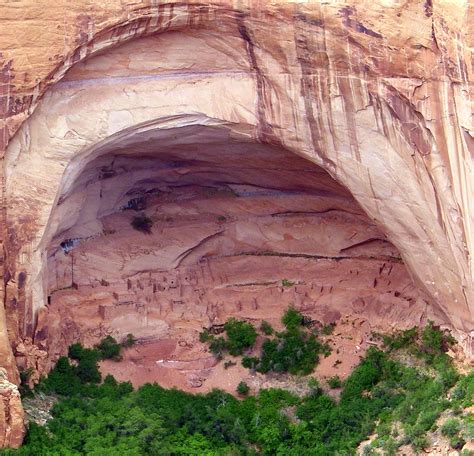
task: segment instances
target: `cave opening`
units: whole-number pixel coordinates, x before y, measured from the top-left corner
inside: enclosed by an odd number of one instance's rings
[[[362,354],[372,330],[402,320],[407,324],[424,311],[425,303],[413,284],[397,250],[363,211],[350,193],[319,166],[280,147],[256,143],[221,127],[196,125],[130,134],[104,144],[76,173],[76,177],[61,193],[51,215],[54,231],[47,249],[48,331],[37,330],[36,342],[48,346],[50,354],[58,356],[76,340],[90,347],[109,334],[121,342],[131,333],[140,343],[126,352],[123,362],[104,361],[102,369],[122,380],[130,380],[136,385],[151,381],[182,388],[222,386],[224,375],[214,358],[199,343],[198,336],[201,329],[223,324],[230,317],[248,320],[258,326],[263,319],[278,328],[283,311],[291,305],[310,317],[323,323],[342,323],[348,326],[339,335],[348,342],[346,357],[335,354],[323,363],[330,372],[336,358],[345,360],[345,366],[335,368],[349,371],[358,358],[352,354],[355,336]],[[149,231],[133,223],[138,217],[150,221]],[[235,368],[233,376],[238,379],[241,371]]]

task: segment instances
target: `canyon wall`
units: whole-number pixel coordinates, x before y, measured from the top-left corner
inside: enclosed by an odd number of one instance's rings
[[[0,311],[0,363],[12,383],[18,383],[18,366],[43,374],[64,348],[66,333],[86,340],[103,321],[118,319],[128,309],[139,323],[145,314],[135,304],[142,301],[153,323],[139,324],[138,332],[185,320],[191,303],[194,322],[205,325],[234,312],[249,317],[263,297],[288,293],[276,283],[288,271],[298,271],[301,281],[285,299],[322,317],[329,313],[378,308],[368,317],[400,326],[407,315],[431,316],[452,329],[469,357],[473,352],[474,311],[473,266],[473,179],[472,64],[474,4],[468,1],[389,1],[275,2],[259,1],[171,2],[111,0],[98,1],[20,1],[0,5],[0,148],[2,152],[1,227],[4,308]],[[144,241],[130,230],[124,204],[145,194],[158,231]],[[153,254],[119,247],[134,240],[152,250],[160,245],[160,237],[174,240]],[[63,249],[78,240],[76,278],[69,276],[71,255]],[[163,283],[165,270],[180,278],[180,291]],[[4,444],[17,445],[22,436],[21,420],[13,420],[17,437]],[[329,301],[322,279],[328,287],[347,281]],[[203,273],[200,261],[211,256],[216,263]],[[351,282],[346,275],[361,270],[365,279]],[[242,294],[242,285],[253,287],[248,304]],[[184,279],[201,275],[203,280],[188,285]],[[396,277],[393,284],[384,274],[390,269]],[[219,312],[209,304],[223,302]],[[328,312],[318,314],[318,301]],[[131,329],[122,322],[114,330]],[[323,259],[316,266],[309,258]]]

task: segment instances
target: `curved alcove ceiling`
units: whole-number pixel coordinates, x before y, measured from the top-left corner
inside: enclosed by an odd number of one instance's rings
[[[257,51],[266,68],[279,69],[272,75],[255,70],[249,45],[236,23],[223,32],[210,37],[205,32],[171,33],[136,41],[80,64],[47,94],[39,107],[10,144],[6,158],[9,240],[8,245],[10,268],[18,273],[31,263],[27,281],[28,292],[23,294],[26,327],[31,327],[36,309],[40,308],[45,298],[41,275],[46,260],[43,253],[51,234],[45,236],[46,228],[52,223],[49,215],[60,197],[61,181],[65,191],[84,165],[81,160],[116,135],[126,136],[135,128],[159,123],[162,128],[183,127],[191,117],[191,123],[220,124],[240,128],[253,140],[270,142],[305,157],[322,166],[351,191],[364,210],[380,225],[400,251],[417,283],[439,304],[457,329],[470,329],[472,318],[467,296],[469,277],[462,255],[452,250],[461,244],[451,239],[460,237],[456,227],[447,230],[436,221],[451,203],[447,194],[441,202],[432,182],[445,181],[443,166],[431,175],[422,157],[414,153],[404,129],[413,119],[399,120],[402,107],[395,117],[392,94],[383,86],[374,86],[368,81],[353,81],[347,75],[325,74],[326,68],[319,68],[319,95],[308,104],[307,80],[302,82],[289,77],[293,68],[286,69],[261,48]],[[150,47],[150,40],[160,41],[152,48],[165,54],[169,62],[178,62],[180,57],[194,64],[179,68],[152,68],[130,65],[129,54],[137,58]],[[211,46],[213,58],[201,58],[194,40],[207,43],[201,54],[208,54]],[[418,144],[423,145],[428,133],[419,125]],[[430,166],[437,168],[437,152],[433,149]],[[329,104],[326,99],[329,86],[333,95]],[[224,62],[223,67],[213,68],[214,62]],[[135,46],[136,52],[130,53],[126,46]],[[192,66],[197,63],[203,67],[198,71]],[[321,83],[326,76],[330,85]],[[225,56],[231,48],[233,55]],[[97,77],[105,72],[107,78]]]
[[[265,173],[280,172],[281,188],[285,188],[285,167],[288,161],[287,156],[279,147],[252,142],[247,135],[230,129],[229,125],[209,126],[197,125],[156,130],[144,130],[128,132],[128,136],[121,135],[109,139],[98,147],[85,159],[81,159],[82,165],[74,169],[74,175],[68,175],[63,178],[64,187],[58,193],[56,205],[52,211],[43,243],[48,244],[53,237],[75,225],[78,213],[67,208],[69,200],[77,197],[80,190],[96,184],[100,179],[109,189],[114,188],[114,196],[108,206],[103,204],[92,216],[99,217],[118,210],[126,203],[126,197],[138,181],[149,181],[158,186],[161,171],[172,168],[178,173],[186,174],[188,168],[199,165],[208,167],[210,172],[220,175],[220,181],[232,184],[232,170],[238,165],[240,170],[235,179],[242,183],[266,186]],[[352,199],[349,192],[337,183],[323,170],[315,165],[311,166],[304,159],[295,160],[301,168],[300,182],[293,180],[286,185],[295,191],[319,191],[321,195],[332,193],[346,199]],[[308,183],[309,174],[319,175],[319,180]],[[265,160],[259,156],[259,151],[267,151],[268,156]],[[254,173],[259,170],[265,171],[259,180]],[[202,171],[202,184],[206,182],[206,171]],[[212,186],[212,179],[208,179],[208,185]],[[166,187],[166,180],[161,185]],[[82,206],[89,206],[84,201]]]

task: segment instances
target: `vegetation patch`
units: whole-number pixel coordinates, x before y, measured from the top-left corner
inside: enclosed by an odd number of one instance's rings
[[[339,376],[333,376],[328,379],[328,384],[330,388],[335,389],[340,389],[343,385],[343,383]]]
[[[128,334],[123,344],[118,344],[114,338],[110,336],[105,337],[93,348],[85,348],[79,343],[72,344],[68,350],[68,356],[60,357],[55,367],[50,373],[47,378],[42,380],[36,389],[48,393],[53,393],[63,395],[72,395],[81,393],[88,390],[91,384],[96,384],[100,383],[102,379],[98,366],[99,361],[105,359],[111,359],[115,361],[121,361],[121,351],[123,347],[127,347],[134,343],[134,335]]]
[[[328,344],[322,343],[318,338],[316,332],[310,330],[307,324],[310,320],[291,306],[282,317],[282,322],[285,327],[284,331],[275,333],[270,324],[264,320],[261,324],[260,330],[269,337],[265,338],[259,357],[245,355],[242,359],[242,366],[263,373],[282,373],[287,372],[294,375],[306,375],[312,372],[317,364],[320,354],[329,355],[331,350]],[[209,344],[209,348],[216,358],[221,359],[228,353],[233,356],[240,356],[252,349],[257,339],[257,332],[251,323],[231,318],[224,325],[225,336],[217,337],[208,330],[204,330],[200,335],[200,341]]]
[[[264,334],[268,336],[272,335],[274,331],[272,327],[267,321],[263,320],[261,323],[260,327],[260,331]]]
[[[279,373],[287,372],[294,375],[308,375],[313,371],[319,360],[320,354],[329,355],[331,350],[329,346],[318,339],[317,335],[306,328],[305,324],[307,320],[300,312],[291,307],[285,313],[282,318],[282,322],[285,327],[284,331],[275,333],[272,338],[266,338],[263,343],[261,353],[259,357],[251,357],[247,356],[242,359],[243,366],[264,373],[274,372]]]
[[[146,234],[151,234],[152,231],[153,221],[152,219],[144,214],[140,214],[135,216],[134,216],[131,221],[131,226],[136,230]]]
[[[122,346],[112,336],[108,335],[96,346],[97,349],[100,353],[102,359],[111,359],[115,361],[120,361],[122,358],[121,354]]]
[[[243,381],[241,381],[238,385],[236,389],[236,391],[239,395],[243,396],[247,396],[250,390],[250,389],[247,383]]]
[[[233,318],[230,318],[224,325],[224,331],[227,337],[217,337],[206,330],[200,333],[200,341],[204,343],[209,343],[209,348],[216,358],[222,359],[226,352],[233,356],[238,356],[243,354],[245,350],[252,348],[256,341],[257,333],[253,325],[247,322]]]
[[[355,455],[361,442],[372,436],[372,442],[363,449],[363,455],[378,454],[394,455],[401,446],[409,444],[419,453],[428,443],[427,435],[439,426],[438,432],[446,437],[453,448],[459,449],[474,436],[474,418],[466,408],[473,404],[474,374],[459,375],[445,351],[451,344],[449,335],[430,324],[424,329],[390,336],[389,343],[383,350],[372,347],[344,383],[339,385],[341,393],[338,401],[325,394],[314,378],[308,381],[309,393],[301,398],[281,389],[264,389],[252,396],[246,382],[241,382],[236,390],[240,399],[218,390],[205,394],[190,394],[174,389],[165,389],[156,384],[147,384],[135,391],[128,382],[120,383],[108,375],[101,384],[96,362],[104,355],[96,348],[87,350],[77,343],[70,347],[69,356],[61,358],[49,376],[38,385],[37,389],[58,395],[59,400],[50,411],[53,417],[44,427],[31,423],[24,446],[18,450],[2,450],[0,454],[25,456],[56,455],[80,456],[85,454],[94,456],[129,455],[202,455],[206,456],[261,455],[308,456]],[[237,352],[246,350],[254,339],[247,323],[234,320],[225,330],[224,343],[238,339],[234,347]],[[301,317],[293,309],[285,314],[285,330],[268,340],[284,339],[283,333],[299,331],[312,336]],[[412,354],[419,362],[404,364],[396,354],[401,350]],[[216,336],[206,333],[202,337],[214,340]],[[240,340],[240,331],[243,327],[245,336]],[[437,420],[442,414],[444,422]]]

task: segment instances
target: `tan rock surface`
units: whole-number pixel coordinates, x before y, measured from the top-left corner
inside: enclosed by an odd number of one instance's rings
[[[156,275],[169,271],[178,276],[198,266],[201,256],[210,256],[219,270],[227,270],[228,278],[207,280],[198,293],[208,293],[209,302],[239,301],[235,278],[249,280],[245,273],[273,279],[297,268],[306,285],[315,289],[315,277],[344,282],[349,271],[357,270],[364,278],[337,292],[338,299],[294,290],[298,306],[322,302],[333,313],[350,304],[352,311],[387,326],[426,319],[430,315],[454,330],[468,357],[473,358],[474,311],[473,262],[473,68],[472,63],[474,6],[471,1],[432,0],[355,0],[323,2],[250,1],[168,2],[115,0],[73,1],[21,0],[0,4],[0,149],[3,153],[0,215],[4,303],[0,313],[0,362],[12,383],[18,383],[17,365],[34,368],[36,376],[49,368],[67,326],[78,339],[87,325],[87,306],[103,306],[106,323],[120,317],[120,312],[108,309],[130,276],[139,283],[146,268]],[[220,215],[225,209],[216,203],[213,212],[194,195],[186,201],[152,202],[153,216],[158,218],[163,205],[168,217],[182,218],[182,231],[163,220],[158,223],[166,244],[151,236],[146,247],[139,247],[120,208],[130,199],[169,179],[200,187],[224,181],[232,191],[247,194],[245,185],[264,186],[277,180],[284,194],[295,190],[296,180],[285,175],[284,151],[298,155],[319,166],[310,169],[320,180],[316,199],[309,198],[304,165],[299,172],[303,203],[296,197],[239,198],[232,211],[239,216],[228,224],[222,236],[222,224],[195,214]],[[56,271],[67,282],[66,263],[74,256],[52,259],[62,241],[81,238],[77,268],[78,290],[55,291]],[[320,223],[303,214],[277,220],[264,210],[289,211],[281,200],[297,206],[337,204],[344,217],[331,213]],[[244,265],[239,255],[250,249],[278,251],[283,247],[318,257],[350,256],[343,260],[303,261],[292,256],[277,265],[273,256],[253,257]],[[368,284],[379,278],[382,258],[401,256],[403,262],[394,262],[395,284],[408,287],[410,300],[403,300],[387,281],[368,294]],[[156,318],[151,326],[137,314],[132,326],[139,332],[170,337],[182,312],[170,319]],[[232,160],[242,165],[264,150],[274,155],[255,164],[253,171],[237,169]],[[190,319],[193,332],[209,315],[205,312]],[[175,171],[167,174],[155,162],[158,157]],[[257,297],[270,295],[272,286],[252,291]],[[193,177],[201,155],[208,166]],[[263,178],[263,169],[281,167],[280,172]],[[91,279],[100,274],[110,286],[98,285]],[[349,243],[352,229],[362,244]],[[221,150],[228,163],[218,165]],[[215,318],[223,319],[229,309],[223,309]],[[164,289],[164,303],[172,300]],[[115,330],[126,330],[122,320]],[[218,259],[227,251],[229,260]]]
[[[17,386],[8,381],[6,370],[0,367],[0,447],[7,447],[18,448],[21,444],[25,433],[24,414],[19,392]]]

